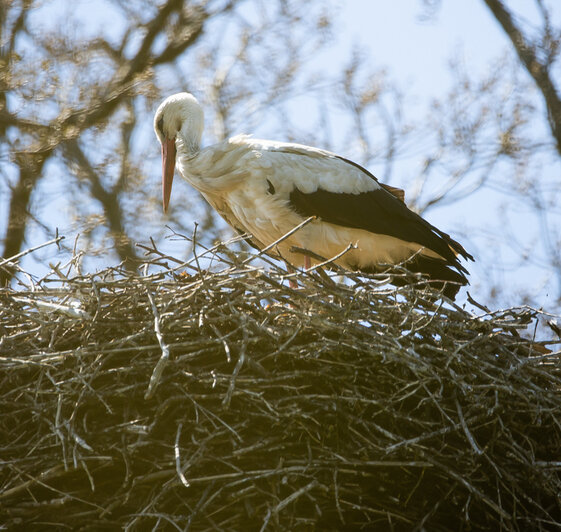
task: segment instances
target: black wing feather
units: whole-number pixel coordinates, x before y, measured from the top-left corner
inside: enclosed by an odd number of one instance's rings
[[[465,258],[474,261],[473,257],[456,241],[453,240],[448,234],[443,232],[430,224],[425,220],[405,206],[407,211],[412,214],[419,220],[447,241],[448,244],[457,252]],[[362,166],[353,161],[340,156],[335,156],[339,159],[353,166],[361,171],[366,175],[377,183],[382,187],[388,187],[380,182],[372,173]],[[393,187],[389,187],[385,190],[388,190],[392,196],[396,197],[404,204],[404,198],[398,196],[390,190],[387,189]],[[380,198],[387,197],[382,194],[380,194]],[[399,188],[395,190],[399,190],[402,192]]]
[[[409,242],[414,242],[434,251],[443,257],[445,261],[420,254],[414,256],[404,264],[411,271],[425,274],[438,281],[433,285],[437,288],[442,288],[447,296],[454,298],[460,286],[468,283],[464,273],[468,273],[458,260],[455,251],[467,259],[473,260],[472,256],[457,242],[406,207],[404,203],[383,189],[356,194],[334,193],[320,189],[312,193],[304,193],[295,187],[289,196],[292,206],[302,217],[316,216],[329,223],[368,231],[373,233],[388,235]],[[361,269],[366,272],[380,271],[373,264],[371,268]],[[448,280],[455,284],[444,283]],[[394,284],[400,284],[398,278]],[[454,267],[458,272],[449,268]]]
[[[343,226],[361,229],[378,234],[383,234],[398,238],[407,242],[415,242],[432,250],[453,263],[457,262],[456,254],[452,250],[456,251],[466,258],[473,259],[460,244],[409,209],[399,200],[383,189],[356,194],[335,193],[319,189],[312,193],[304,193],[295,187],[290,194],[290,201],[295,210],[304,217],[317,216],[330,223]]]

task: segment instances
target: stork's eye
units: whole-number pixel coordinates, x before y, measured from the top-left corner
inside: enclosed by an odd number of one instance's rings
[[[163,116],[158,120],[157,124],[157,128],[162,137],[164,137],[163,127],[164,123]]]

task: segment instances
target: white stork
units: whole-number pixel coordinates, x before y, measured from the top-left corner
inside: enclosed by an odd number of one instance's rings
[[[293,249],[302,247],[323,258],[335,257],[352,244],[356,247],[341,256],[336,262],[346,269],[368,272],[379,271],[382,264],[394,264],[406,261],[408,270],[425,274],[450,297],[454,297],[461,285],[468,284],[465,267],[459,262],[459,256],[474,260],[460,244],[409,209],[404,202],[403,191],[381,183],[367,170],[353,162],[330,152],[299,144],[254,139],[246,135],[238,135],[206,148],[200,148],[203,126],[203,111],[195,97],[188,93],[179,93],[169,97],[159,106],[154,119],[155,132],[162,146],[162,164],[163,210],[168,210],[175,164],[181,174],[235,230],[251,235],[251,242],[260,249],[277,241],[312,215],[317,218],[277,244],[275,252],[291,265],[309,268],[314,259]]]

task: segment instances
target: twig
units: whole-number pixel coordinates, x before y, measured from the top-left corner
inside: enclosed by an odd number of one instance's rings
[[[59,242],[65,239],[65,236],[58,236],[53,239],[46,242],[25,250],[11,257],[0,260],[0,267],[13,262],[19,259],[24,256],[42,248],[48,246],[52,244],[57,244],[58,247]]]
[[[456,397],[455,402],[456,406],[461,425],[464,432],[472,448],[477,455],[481,455],[484,453],[477,444],[470,431],[464,418],[462,409]]]
[[[179,423],[176,434],[174,449],[176,468],[176,472],[182,483],[186,487],[191,487],[183,472],[181,468],[180,459],[179,441],[183,424]]]
[[[273,509],[273,513],[278,514],[287,506],[303,495],[316,488],[319,484],[316,480],[310,481],[310,483],[296,491],[278,503],[277,506]]]
[[[247,334],[247,330],[245,326],[244,328],[245,323],[242,323],[242,327],[243,335],[242,345],[238,360],[234,369],[231,376],[230,381],[227,392],[222,402],[222,404],[225,408],[229,407],[231,399],[235,386],[236,379],[244,363],[246,356]]]
[[[306,270],[306,273],[310,273],[329,264],[333,264],[339,259],[351,250],[357,248],[356,244],[349,243],[346,248],[339,253],[328,259],[324,259],[322,262],[311,267]],[[300,248],[293,247],[290,251],[295,250],[300,251]]]
[[[151,398],[161,378],[162,373],[170,355],[169,348],[165,342],[162,335],[160,325],[160,317],[152,294],[149,288],[146,288],[146,290],[154,318],[154,329],[161,351],[161,355],[156,365],[153,370],[150,380],[149,385],[144,397],[147,400]]]
[[[257,258],[266,253],[291,236],[305,226],[316,219],[316,216],[311,216],[302,222],[286,233],[281,237],[261,250],[256,254],[242,261],[242,265],[245,265]]]
[[[89,313],[79,307],[80,303],[76,302],[76,306],[67,306],[56,303],[51,303],[37,299],[31,299],[23,297],[13,297],[14,302],[15,301],[47,310],[51,312],[58,312],[72,318],[83,319],[92,319]]]

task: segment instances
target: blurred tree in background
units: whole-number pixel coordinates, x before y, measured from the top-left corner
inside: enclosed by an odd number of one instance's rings
[[[206,128],[202,143],[211,143],[234,133],[252,133],[260,137],[302,142],[333,150],[368,166],[381,180],[406,189],[406,203],[422,213],[453,207],[449,212],[472,212],[464,226],[438,223],[461,240],[478,260],[472,282],[480,298],[494,304],[540,303],[546,290],[553,311],[561,307],[561,180],[552,176],[561,164],[561,125],[558,85],[561,24],[555,24],[545,1],[535,0],[542,24],[528,24],[510,12],[506,1],[483,0],[513,43],[482,78],[474,79],[462,61],[451,59],[454,84],[447,93],[439,91],[421,119],[407,117],[408,92],[392,84],[391,74],[358,49],[342,65],[328,60],[338,32],[336,2],[275,0],[204,0],[194,1],[102,0],[95,2],[16,0],[0,4],[0,234],[3,258],[13,257],[26,248],[52,238],[57,230],[70,237],[55,258],[62,265],[78,252],[86,269],[122,262],[133,271],[141,258],[135,243],[170,236],[166,224],[177,231],[191,233],[197,220],[201,239],[209,243],[231,232],[190,187],[176,185],[168,217],[161,214],[158,145],[152,131],[152,113],[163,98],[182,89],[196,94],[206,111]],[[418,3],[426,18],[438,17],[438,0]],[[5,267],[0,272],[2,286],[10,281],[15,272]],[[505,270],[518,272],[518,284],[505,281]],[[190,254],[183,241],[173,254]],[[53,260],[40,253],[34,260]],[[306,113],[306,130],[299,118]],[[402,161],[410,161],[405,173]]]
[[[7,226],[3,239],[3,258],[15,256],[32,237],[51,236],[57,226],[81,234],[80,249],[90,256],[100,256],[106,261],[116,255],[128,268],[135,269],[139,261],[133,241],[160,234],[163,226],[155,177],[146,171],[146,161],[154,156],[151,115],[155,104],[173,91],[198,89],[203,78],[213,108],[216,136],[225,135],[233,113],[252,107],[254,114],[272,106],[279,100],[289,97],[302,63],[325,38],[329,21],[320,9],[316,14],[311,2],[306,7],[306,19],[284,2],[268,2],[266,10],[259,2],[170,0],[157,6],[148,1],[124,2],[117,0],[80,3],[22,1],[2,4],[0,132],[2,136],[2,178],[3,206],[8,206]],[[180,215],[195,209],[192,199],[183,198],[169,223],[190,225],[193,217]],[[214,223],[207,208],[199,205],[205,212],[197,212],[195,220],[204,217],[206,229]],[[13,273],[3,270],[3,284]],[[239,6],[255,18],[249,20]],[[188,64],[178,62],[182,56]]]

